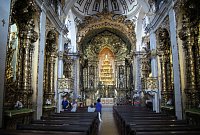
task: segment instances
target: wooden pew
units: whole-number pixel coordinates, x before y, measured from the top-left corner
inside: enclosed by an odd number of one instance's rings
[[[152,132],[137,132],[136,135],[199,135],[200,133],[199,131],[167,131],[163,132],[156,131]]]
[[[142,132],[163,132],[165,135],[165,132],[172,131],[170,132],[185,131],[195,131],[200,133],[200,128],[198,127],[191,127],[186,125],[184,126],[174,126],[176,125],[172,126],[168,125],[161,126],[157,125],[159,126],[148,126],[144,125],[136,126],[131,125],[130,128],[126,134],[127,135],[137,135],[137,133]]]
[[[86,133],[80,132],[63,132],[49,131],[45,131],[29,130],[0,130],[0,134],[3,135],[87,135]]]
[[[129,106],[119,106],[121,107],[116,106],[118,107],[113,107],[113,113],[119,129],[121,129],[120,134],[123,135],[166,135],[179,134],[188,135],[193,134],[195,135],[200,134],[200,130],[199,127],[191,127],[186,123],[188,122],[184,121],[176,120],[176,116],[171,116],[164,114],[158,114],[154,112],[151,112],[143,108],[137,108]]]
[[[17,128],[19,130],[31,130],[46,131],[52,131],[67,132],[74,132],[78,133],[76,132],[82,133],[87,135],[91,135],[92,134],[90,130],[90,126],[86,125],[80,125],[82,126],[78,125],[37,125],[32,124],[28,125],[18,125]]]
[[[32,121],[32,124],[26,125],[18,125],[17,129],[20,130],[32,130],[43,131],[70,132],[80,133],[90,135],[96,135],[98,132],[98,124],[99,126],[98,116],[96,112],[94,113],[76,113],[66,112],[60,114],[56,113],[48,116],[49,117],[45,116],[41,117],[42,120],[38,120]]]

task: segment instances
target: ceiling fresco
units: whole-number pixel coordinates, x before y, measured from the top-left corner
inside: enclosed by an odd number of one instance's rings
[[[85,16],[90,16],[101,12],[105,10],[109,12],[113,12],[115,14],[120,14],[130,16],[135,16],[139,10],[140,7],[137,1],[138,0],[77,0],[75,3],[73,8],[72,9],[72,10],[77,17],[82,18]]]

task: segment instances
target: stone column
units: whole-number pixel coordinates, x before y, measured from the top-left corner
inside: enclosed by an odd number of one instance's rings
[[[156,35],[155,33],[151,33],[150,36],[150,42],[151,58],[151,67],[152,77],[154,78],[158,78],[158,74],[157,61],[156,46]],[[153,107],[155,112],[156,111],[158,114],[160,111],[160,98],[159,100],[160,91],[157,86],[154,90],[155,92],[154,98],[154,102]],[[156,82],[158,85],[158,80]]]
[[[45,34],[46,30],[46,12],[43,8],[42,11],[40,15],[40,35],[39,50],[39,54],[38,58],[39,56],[38,66],[39,64],[38,69],[38,78],[37,82],[38,84],[37,101],[36,116],[37,114],[36,119],[38,120],[40,119],[42,115],[43,103],[43,85],[44,69],[44,60],[45,44],[46,38]]]
[[[59,36],[59,40],[58,51],[58,69],[57,67],[58,71],[57,71],[58,73],[58,78],[63,78],[63,56],[64,50],[63,37],[63,33],[61,32]],[[57,105],[57,113],[58,113],[60,112],[62,107],[61,103],[62,101],[61,94],[62,90],[61,92],[58,88],[57,90],[57,97],[56,95],[57,102],[56,107]]]
[[[10,7],[11,1],[6,0],[2,0],[0,6],[0,30],[1,34],[0,39],[0,70],[0,128],[2,128],[3,116],[3,102],[4,88],[5,70],[6,64],[5,66],[6,60],[6,48],[8,37],[9,18],[10,12]]]
[[[74,75],[73,73],[74,81],[74,98],[75,98],[79,97],[77,96],[80,95],[80,91],[79,84],[80,83],[79,80],[79,71],[80,67],[79,58],[78,56],[74,56],[73,67],[73,71]]]
[[[135,68],[134,73],[135,71],[135,92],[139,92],[141,90],[140,87],[141,83],[139,82],[141,81],[140,78],[140,57],[137,53],[134,59],[134,63],[135,67],[133,68]]]
[[[174,82],[174,87],[175,107],[175,111],[177,119],[181,120],[183,116],[182,115],[182,99],[181,88],[180,73],[179,60],[178,51],[178,47],[176,35],[177,35],[176,30],[176,24],[175,13],[172,7],[169,12],[170,29],[170,37],[171,41],[172,55],[173,66]]]

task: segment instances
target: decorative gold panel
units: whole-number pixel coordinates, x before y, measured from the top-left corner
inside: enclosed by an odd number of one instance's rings
[[[121,34],[122,33],[124,34],[131,44],[133,49],[134,47],[135,49],[135,43],[136,39],[134,31],[135,26],[134,25],[130,20],[126,20],[126,17],[122,15],[116,15],[109,12],[103,11],[105,12],[97,13],[96,16],[89,16],[85,18],[84,23],[83,23],[78,26],[78,30],[79,44],[83,42],[84,38],[88,37],[87,36],[95,31],[99,31],[98,30],[103,28],[112,29],[118,30]]]

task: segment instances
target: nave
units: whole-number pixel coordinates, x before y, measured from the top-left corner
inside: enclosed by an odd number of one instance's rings
[[[81,109],[74,113],[68,112],[64,112],[48,115],[50,116],[45,116],[41,118],[43,120],[38,120],[32,121],[32,124],[21,124],[17,125],[17,130],[0,130],[2,135],[59,135],[63,134],[68,135],[148,135],[200,135],[200,130],[198,126],[189,125],[188,121],[183,120],[179,120],[174,116],[163,113],[156,113],[144,107],[135,107],[130,105],[126,105],[116,106],[109,105],[103,106],[102,113],[102,119],[101,123],[98,119],[98,116],[96,112],[91,113],[85,112],[87,110]]]
[[[123,105],[128,103],[134,106],[148,107],[156,113],[155,117],[161,114],[167,114],[161,118],[160,124],[151,125],[157,130],[162,128],[156,126],[165,125],[169,122],[161,120],[169,115],[174,119],[188,122],[183,124],[196,126],[200,126],[200,10],[200,0],[0,0],[0,119],[0,130],[16,130],[17,133],[23,131],[18,129],[26,128],[48,130],[59,130],[60,135],[63,130],[69,132],[79,132],[74,134],[118,134],[124,134],[128,131],[139,134],[140,130],[132,125],[132,123],[126,125],[127,119],[118,107],[113,109],[108,107],[107,104]],[[87,113],[61,113],[67,108],[62,104],[65,97],[68,103],[77,102],[77,106],[83,110],[93,104],[100,98],[105,108],[103,108],[103,123],[99,123],[95,113],[94,116]],[[132,108],[124,107],[126,113],[132,114],[131,119],[135,120],[135,107]],[[141,118],[148,116],[149,112],[145,113],[141,112]],[[44,125],[43,120],[47,120],[47,128],[39,125]],[[146,122],[143,131],[149,130]],[[44,135],[48,131],[36,131]],[[176,130],[182,130],[187,128],[180,128],[178,124]],[[60,117],[68,117],[60,122]],[[175,130],[170,127],[164,130]],[[69,124],[77,125],[70,128]],[[112,110],[118,115],[112,115]],[[80,121],[82,117],[84,115],[84,121]],[[53,131],[49,131],[49,133],[54,135]],[[136,119],[140,119],[139,115]],[[116,123],[117,127],[112,123]]]

